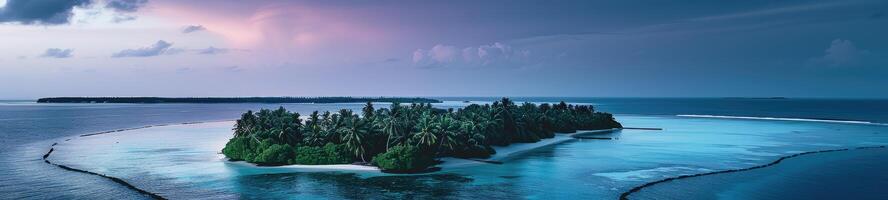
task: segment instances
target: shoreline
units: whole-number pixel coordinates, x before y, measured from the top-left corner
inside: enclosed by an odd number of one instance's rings
[[[345,172],[349,171],[354,172],[383,172],[375,166],[364,165],[344,164],[322,165],[306,165],[296,164],[292,165],[270,166],[259,166],[255,164],[244,161],[231,161],[224,157],[220,160],[226,164],[230,164],[261,169],[292,169],[297,170],[300,172],[329,172],[333,171],[340,172]]]
[[[617,131],[622,129],[617,128],[609,129],[578,131],[574,133],[556,133],[555,137],[543,139],[534,143],[514,143],[507,146],[492,146],[496,152],[490,158],[484,159],[467,159],[451,157],[447,157],[439,158],[443,163],[435,165],[442,170],[436,170],[433,172],[443,171],[449,168],[453,168],[464,167],[476,164],[483,164],[487,161],[500,162],[518,155],[540,148],[558,144],[573,140],[580,139],[573,136],[596,133],[605,133]],[[243,161],[231,161],[223,156],[221,159],[225,163],[262,169],[291,169],[303,172],[328,172],[332,171],[371,172],[378,172],[388,174],[401,174],[405,175],[416,174],[425,174],[430,172],[410,173],[387,173],[374,166],[364,165],[345,164],[323,165],[304,165],[296,164],[292,165],[270,166],[261,166]]]
[[[592,130],[582,131],[578,131],[574,133],[555,133],[555,137],[543,139],[534,143],[516,143],[501,147],[499,146],[493,146],[494,150],[496,150],[496,154],[493,154],[490,158],[484,159],[466,159],[451,157],[442,158],[439,160],[445,161],[437,166],[444,170],[451,168],[455,168],[471,166],[478,164],[490,164],[501,163],[504,161],[514,157],[540,148],[559,144],[573,140],[578,140],[574,136],[586,134],[603,133],[615,132],[621,130],[620,128],[614,128],[610,129]]]
[[[498,152],[490,157],[488,160],[492,160],[501,161],[509,158],[515,156],[543,147],[554,145],[562,143],[569,141],[579,139],[573,137],[586,134],[607,133],[622,130],[619,128],[611,128],[613,129],[589,130],[579,130],[574,133],[555,133],[555,137],[551,138],[544,139],[537,142],[531,143],[515,143],[508,146],[500,147],[493,147]]]

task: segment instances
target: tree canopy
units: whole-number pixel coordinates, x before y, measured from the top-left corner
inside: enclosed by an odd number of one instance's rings
[[[617,128],[623,127],[609,113],[597,112],[592,105],[573,105],[562,102],[555,105],[526,103],[518,105],[506,98],[491,104],[480,105],[474,104],[455,110],[434,109],[430,103],[414,103],[404,106],[397,102],[386,108],[375,108],[369,101],[358,115],[348,108],[335,112],[313,112],[303,120],[299,113],[290,112],[282,107],[274,110],[263,109],[257,112],[247,111],[236,121],[233,137],[222,151],[228,158],[266,165],[305,164],[342,164],[356,162],[375,164],[383,170],[402,171],[418,171],[433,165],[429,160],[440,157],[486,158],[495,153],[493,146],[504,146],[514,143],[532,143],[542,139],[554,137],[555,133],[571,133],[580,130],[591,130]]]

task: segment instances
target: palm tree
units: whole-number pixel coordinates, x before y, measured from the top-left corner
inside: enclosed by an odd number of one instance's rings
[[[353,116],[346,120],[346,125],[340,129],[339,133],[342,133],[342,141],[346,144],[346,148],[355,153],[355,156],[360,157],[363,162],[367,162],[364,156],[365,149],[364,144],[364,139],[367,135],[369,131],[366,121],[362,120],[358,116]]]
[[[345,115],[345,116],[338,114],[330,114],[329,112],[325,112],[322,118],[323,122],[322,133],[326,140],[327,141],[336,143],[340,143],[341,138],[340,129],[344,126],[345,122],[345,118],[352,115]]]
[[[478,123],[477,123],[471,120],[464,120],[466,121],[461,121],[459,125],[459,134],[464,136],[464,139],[469,140],[471,140],[473,135],[481,132],[477,130],[479,129]],[[470,143],[472,142],[468,141],[466,141]]]
[[[304,134],[306,135],[304,139],[303,138],[304,143],[310,146],[320,146],[325,144],[326,142],[326,137],[320,125],[314,124],[310,126],[309,126],[305,129]]]
[[[415,127],[416,132],[413,136],[414,141],[416,142],[418,146],[423,146],[429,147],[435,144],[437,138],[435,134],[438,132],[438,127],[435,121],[435,116],[430,114],[429,112],[424,112],[421,116],[418,122]]]
[[[479,128],[484,135],[485,136],[486,144],[497,144],[502,145],[507,141],[505,136],[502,132],[502,125],[503,121],[501,117],[501,111],[495,107],[485,106],[485,110],[480,112],[476,116],[475,114],[477,124]]]
[[[437,152],[436,150],[436,155],[440,155],[441,147],[447,146],[448,150],[453,150],[456,143],[456,135],[459,130],[459,125],[456,121],[450,114],[447,114],[439,118],[438,123],[438,139],[439,137]]]
[[[401,138],[401,133],[400,120],[393,116],[382,116],[382,120],[378,120],[379,124],[378,125],[383,133],[387,135],[386,144],[386,152],[390,147],[392,142],[392,138],[395,138],[397,140]]]
[[[315,126],[319,124],[320,123],[320,119],[318,111],[314,111],[308,116],[310,117],[306,120],[305,125],[306,127]]]
[[[370,102],[368,101],[362,110],[362,115],[365,119],[369,120],[373,120],[374,116],[375,109],[374,108],[372,102]]]
[[[236,123],[234,130],[234,137],[244,137],[248,136],[254,132],[257,127],[256,128],[257,122],[256,117],[253,113],[251,109],[241,116],[241,119],[237,120]]]

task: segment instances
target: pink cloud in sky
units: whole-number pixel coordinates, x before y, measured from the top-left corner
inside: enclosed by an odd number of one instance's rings
[[[331,51],[353,50],[357,47],[368,47],[381,46],[390,36],[380,28],[360,20],[371,13],[354,8],[326,7],[302,5],[294,3],[269,3],[262,5],[245,5],[252,7],[244,8],[243,3],[237,6],[227,5],[223,2],[219,4],[199,4],[176,1],[157,1],[154,9],[147,13],[185,24],[199,24],[206,28],[208,32],[216,34],[222,37],[234,48],[251,49],[284,56],[302,55],[309,56]]]

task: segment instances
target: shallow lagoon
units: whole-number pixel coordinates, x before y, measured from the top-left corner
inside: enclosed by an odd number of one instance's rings
[[[242,164],[226,162],[218,152],[230,136],[233,122],[221,122],[164,126],[86,137],[79,137],[59,144],[49,159],[54,162],[122,178],[136,186],[169,198],[381,198],[521,198],[532,199],[553,198],[616,199],[622,192],[643,183],[679,175],[748,167],[768,163],[780,156],[805,151],[888,144],[886,126],[812,122],[696,118],[664,116],[617,115],[618,120],[628,127],[656,127],[665,129],[661,131],[637,130],[625,130],[612,134],[617,140],[576,140],[531,151],[508,160],[503,165],[481,164],[463,168],[449,168],[436,173],[421,175],[391,175],[374,172],[297,172],[292,169],[272,168],[258,168]],[[657,198],[657,194],[675,196],[669,193],[645,192],[653,190],[643,190],[639,196]],[[734,185],[733,179],[719,179],[707,185]],[[675,185],[673,189],[682,188],[681,184],[666,184],[662,187]]]

